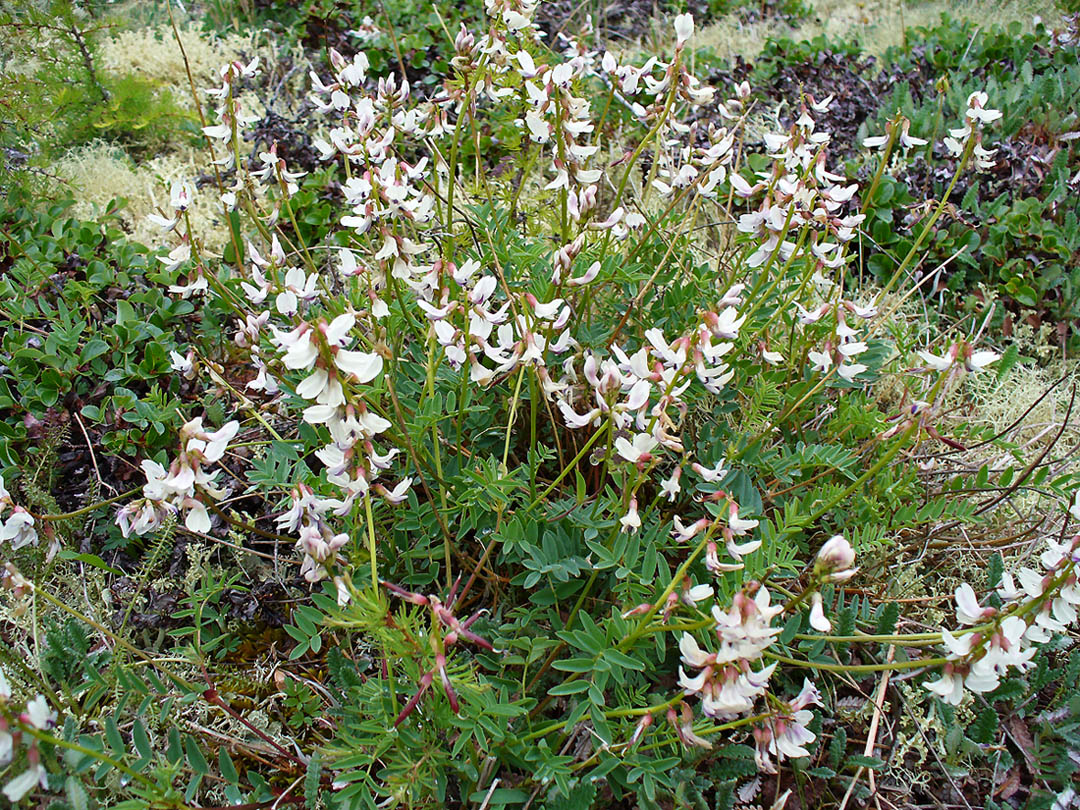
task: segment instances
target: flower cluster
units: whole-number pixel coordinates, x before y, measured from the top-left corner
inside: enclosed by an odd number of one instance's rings
[[[820,693],[812,682],[806,679],[800,693],[791,702],[781,702],[781,706],[767,722],[755,726],[752,733],[755,741],[755,761],[760,771],[774,774],[776,770],[771,757],[776,756],[778,760],[805,757],[809,755],[806,745],[815,741],[816,735],[807,728],[814,716],[807,706],[812,705],[822,705]]]
[[[873,149],[886,147],[892,139],[899,142],[904,150],[927,145],[927,140],[910,135],[910,120],[901,116],[886,122],[886,131],[885,135],[865,137],[862,142],[863,146]]]
[[[802,757],[809,755],[805,745],[816,738],[807,727],[813,717],[807,705],[820,704],[820,696],[812,683],[807,680],[801,693],[792,702],[785,702],[768,693],[769,681],[776,667],[776,662],[754,669],[782,629],[772,626],[773,620],[784,613],[783,605],[771,605],[768,589],[752,581],[735,595],[730,608],[725,611],[715,604],[712,610],[718,647],[716,653],[702,650],[690,633],[683,633],[679,644],[683,664],[699,671],[690,677],[681,666],[679,683],[687,697],[697,695],[707,716],[723,720],[750,714],[760,698],[768,697],[767,716],[753,726],[753,734],[756,744],[756,761],[760,770],[771,773],[776,772],[771,758]],[[680,725],[680,737],[684,743],[709,747],[709,743],[692,733],[692,715],[684,705],[685,723]]]
[[[999,607],[981,605],[973,588],[965,582],[955,592],[955,617],[962,630],[942,630],[943,641],[949,652],[941,677],[926,684],[926,688],[955,706],[962,701],[965,689],[978,693],[993,691],[1011,668],[1023,671],[1030,666],[1038,645],[1049,642],[1053,634],[1066,632],[1077,620],[1080,601],[1077,566],[1080,561],[1080,534],[1066,543],[1047,540],[1048,547],[1039,557],[1043,571],[1023,566],[1014,576],[1008,571],[1004,572],[996,594],[1001,603]]]
[[[148,482],[143,486],[143,497],[120,508],[116,520],[125,538],[132,532],[141,535],[158,528],[169,514],[182,513],[185,525],[190,531],[205,533],[210,531],[211,521],[204,498],[220,502],[228,493],[228,489],[220,486],[215,482],[221,469],[207,470],[222,458],[228,446],[239,430],[239,423],[233,420],[214,432],[204,429],[202,416],[183,424],[180,433],[180,449],[177,457],[167,468],[148,458],[140,464]]]
[[[290,495],[290,508],[277,517],[276,523],[279,530],[300,534],[295,548],[304,555],[300,571],[302,576],[309,582],[319,582],[328,575],[327,565],[338,561],[338,551],[346,545],[350,539],[348,534],[340,532],[335,533],[329,523],[324,519],[324,515],[340,503],[336,500],[317,497],[311,488],[302,483],[294,487]],[[343,587],[339,579],[335,579],[339,589]],[[344,595],[339,593],[339,598],[344,602]]]
[[[949,137],[944,139],[945,146],[954,156],[961,157],[970,145],[976,168],[980,170],[989,170],[997,163],[993,160],[996,150],[988,150],[982,146],[983,126],[1002,118],[1002,112],[987,107],[988,97],[987,92],[977,91],[970,94],[967,100],[964,126],[949,130]]]
[[[918,352],[919,357],[925,362],[928,369],[939,371],[948,371],[953,374],[961,374],[965,372],[978,372],[1000,359],[1000,355],[990,350],[976,350],[965,341],[960,341],[953,344],[943,356],[936,355],[928,351],[922,350]]]
[[[714,604],[712,611],[719,650],[713,653],[703,651],[690,633],[684,633],[679,643],[683,664],[701,671],[691,678],[680,666],[680,684],[687,695],[700,695],[705,715],[726,719],[750,712],[757,698],[764,694],[775,663],[756,671],[750,666],[760,660],[764,650],[770,646],[781,630],[771,626],[772,620],[783,612],[782,605],[770,605],[770,591],[756,583],[750,583],[736,594],[729,610],[724,611]]]
[[[786,606],[772,603],[768,588],[752,580],[735,595],[727,610],[716,604],[712,607],[713,630],[718,644],[715,653],[702,648],[692,634],[684,631],[679,642],[681,661],[679,683],[685,695],[700,697],[704,715],[726,721],[752,713],[760,698],[767,698],[766,718],[754,725],[753,733],[757,746],[756,758],[759,769],[766,772],[776,772],[771,758],[800,757],[808,755],[805,745],[816,738],[806,727],[813,717],[807,706],[820,703],[820,694],[808,679],[801,693],[792,702],[786,702],[769,693],[769,682],[778,662],[762,665],[762,659],[781,631],[773,622],[783,616]],[[818,553],[808,586],[798,601],[811,597],[810,623],[817,630],[827,632],[831,628],[823,613],[819,589],[823,584],[848,581],[856,572],[854,551],[846,539],[838,534],[826,542]],[[708,747],[708,743],[681,726],[680,738],[686,742]],[[696,671],[694,675],[687,674],[684,666]]]
[[[855,553],[849,542],[842,535],[835,535],[822,546],[816,558],[812,578],[811,610],[809,620],[812,627],[822,633],[829,633],[833,627],[824,613],[822,596],[819,587],[826,584],[844,583],[857,573],[858,569],[854,567]]]

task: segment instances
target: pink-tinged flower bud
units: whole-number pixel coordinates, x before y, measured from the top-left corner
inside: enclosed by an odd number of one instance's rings
[[[424,595],[408,591],[398,586],[388,582],[384,581],[381,584],[390,592],[416,605],[424,606],[429,604],[429,599]]]
[[[849,542],[842,535],[835,535],[823,545],[817,556],[817,567],[826,571],[844,570],[849,569],[853,566],[855,559],[855,553]]]
[[[455,40],[455,49],[458,54],[464,55],[468,55],[471,51],[475,43],[475,36],[462,24],[459,32]]]
[[[452,710],[456,714],[459,710],[459,702],[456,693],[451,684],[449,676],[446,670],[446,660],[444,655],[440,653],[436,657],[436,664],[444,690]]]
[[[707,584],[691,585],[690,577],[684,577],[681,589],[680,596],[682,600],[688,607],[695,608],[697,603],[705,600],[713,596],[714,592],[713,587]]]
[[[432,671],[426,671],[420,681],[420,686],[416,694],[410,699],[396,719],[393,726],[398,727],[412,712],[418,704],[421,698],[433,681],[434,675]]]
[[[679,596],[673,591],[667,598],[664,609],[662,613],[663,621],[666,622],[669,620],[672,613],[679,602]]]
[[[652,725],[654,717],[650,714],[646,714],[637,723],[633,734],[628,743],[628,747],[632,749],[639,743],[648,727]]]
[[[0,585],[6,590],[10,590],[13,594],[15,598],[19,598],[29,592],[33,591],[34,587],[32,582],[26,579],[12,563],[8,562],[5,565],[0,581]]]
[[[668,710],[666,717],[673,727],[681,742],[687,747],[694,746],[711,749],[712,743],[693,732],[693,712],[687,703],[681,703],[681,711],[678,715],[673,707]]]

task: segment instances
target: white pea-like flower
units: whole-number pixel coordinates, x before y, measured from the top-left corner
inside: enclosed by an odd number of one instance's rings
[[[675,19],[674,24],[677,47],[680,47],[692,37],[694,30],[694,20],[692,15],[688,13],[678,15]]]

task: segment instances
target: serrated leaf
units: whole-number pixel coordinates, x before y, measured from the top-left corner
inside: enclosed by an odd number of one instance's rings
[[[591,780],[580,784],[573,788],[565,795],[560,791],[546,801],[544,806],[545,810],[587,810],[593,805],[596,795],[596,786]]]
[[[88,796],[86,790],[78,779],[73,776],[69,776],[65,781],[65,792],[69,802],[73,810],[88,810]]]
[[[1009,678],[1002,682],[1000,686],[992,692],[987,695],[987,699],[992,702],[1001,701],[1013,701],[1023,696],[1026,692],[1025,686],[1020,680],[1013,678]]]
[[[734,810],[737,798],[736,793],[737,780],[730,779],[719,783],[715,787],[715,806],[716,810]]]
[[[841,726],[838,726],[830,743],[829,748],[829,760],[833,769],[839,769],[846,753],[847,743],[847,736],[846,729]]]
[[[893,633],[895,629],[899,616],[900,610],[899,603],[895,602],[888,602],[883,605],[878,613],[876,624],[876,633],[884,635]]]
[[[309,759],[307,770],[304,781],[304,793],[306,805],[309,810],[315,810],[319,804],[321,771],[322,769],[321,756],[317,750]]]
[[[847,764],[857,767],[867,768],[873,770],[879,770],[884,767],[885,761],[875,757],[855,754],[857,755],[852,755],[847,758]]]
[[[981,710],[975,720],[968,726],[967,734],[975,743],[986,744],[993,742],[998,726],[998,714],[993,708],[988,706]]]
[[[837,613],[835,635],[849,636],[854,634],[855,626],[856,613],[853,605],[848,605]]]

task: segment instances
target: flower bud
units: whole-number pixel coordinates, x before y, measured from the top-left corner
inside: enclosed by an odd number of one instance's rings
[[[815,568],[825,572],[846,570],[853,566],[855,559],[855,553],[849,542],[842,535],[835,535],[822,546],[818,554]]]
[[[679,48],[692,37],[694,29],[694,20],[692,14],[682,14],[677,16],[674,22],[674,27],[676,35],[677,45]]]
[[[627,746],[632,749],[639,743],[647,728],[653,724],[653,716],[650,714],[645,714],[638,722]]]

